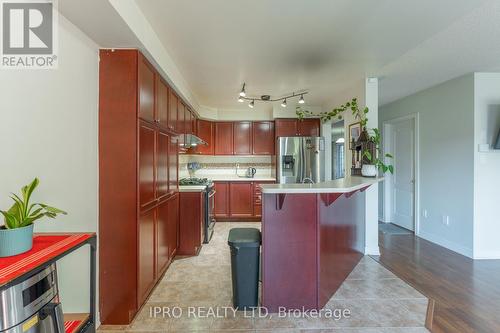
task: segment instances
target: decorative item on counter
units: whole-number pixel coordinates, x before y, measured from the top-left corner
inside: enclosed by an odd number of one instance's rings
[[[384,155],[380,146],[381,142],[381,136],[378,128],[368,129],[366,127],[368,120],[367,115],[369,111],[367,106],[361,111],[356,98],[352,98],[350,101],[328,112],[322,112],[317,115],[310,111],[304,110],[299,106],[296,107],[296,113],[299,119],[314,116],[319,116],[324,123],[332,119],[343,119],[343,113],[349,109],[353,116],[358,122],[349,125],[349,136],[350,148],[352,152],[352,160],[351,175],[362,175],[366,177],[376,177],[378,169],[384,173],[389,172],[394,173],[394,165],[386,164],[384,159],[389,159],[394,157],[388,153]],[[380,158],[381,154],[385,157]],[[370,132],[374,133],[371,136]],[[355,137],[359,134],[358,138]]]
[[[188,172],[190,176],[190,177],[194,177],[195,172],[200,169],[201,169],[201,167],[200,163],[196,162],[190,162],[186,164],[188,165],[187,166]]]
[[[4,226],[0,226],[0,257],[4,257],[13,256],[31,250],[33,243],[33,222],[44,217],[54,218],[59,214],[68,214],[64,211],[41,203],[30,203],[30,199],[33,192],[39,184],[39,179],[35,178],[29,185],[22,187],[21,192],[21,197],[13,193],[11,197],[14,203],[7,211],[0,210],[0,212],[4,217]]]

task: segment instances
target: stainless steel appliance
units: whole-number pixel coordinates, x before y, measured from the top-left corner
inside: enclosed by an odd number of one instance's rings
[[[254,177],[256,173],[256,169],[252,167],[248,167],[250,168],[247,168],[247,170],[245,174],[245,176],[249,178],[253,178]]]
[[[205,178],[184,178],[179,180],[179,185],[184,186],[203,186],[206,188],[203,190],[204,194],[204,210],[205,214],[204,219],[204,243],[207,244],[211,239],[213,235],[216,221],[214,215],[214,209],[215,191],[213,182],[209,179]]]
[[[58,293],[56,265],[52,264],[40,272],[35,274],[16,284],[4,289],[0,293],[0,333],[65,333],[62,307],[58,300]]]
[[[301,183],[317,183],[325,180],[324,169],[324,154],[325,146],[323,137],[279,137],[277,140],[277,177],[278,183],[284,184]]]

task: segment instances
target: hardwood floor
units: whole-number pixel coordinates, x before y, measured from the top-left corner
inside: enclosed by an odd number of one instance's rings
[[[428,319],[430,332],[484,332],[489,333],[500,332],[500,260],[473,260],[446,249],[442,247],[412,235],[386,235],[379,233],[381,256],[374,256],[380,263],[420,292],[434,301],[433,317]]]

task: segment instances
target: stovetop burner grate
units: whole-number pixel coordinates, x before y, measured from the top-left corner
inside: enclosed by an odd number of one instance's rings
[[[212,183],[210,179],[206,178],[183,178],[179,180],[179,185],[186,186],[193,185],[191,186],[209,185]]]

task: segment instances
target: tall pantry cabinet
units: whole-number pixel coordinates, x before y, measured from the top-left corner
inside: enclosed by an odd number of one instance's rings
[[[100,317],[102,324],[123,325],[130,323],[158,280],[165,271],[175,254],[178,246],[179,212],[178,175],[178,98],[153,67],[138,50],[100,50],[99,99],[99,232],[100,299],[99,304]]]

